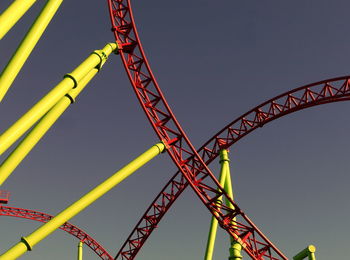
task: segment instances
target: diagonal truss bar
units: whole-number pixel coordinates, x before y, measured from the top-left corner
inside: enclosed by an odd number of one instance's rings
[[[277,96],[261,104],[234,120],[217,133],[204,144],[198,151],[206,163],[209,164],[219,155],[220,147],[228,148],[245,136],[269,122],[291,113],[315,106],[330,103],[350,100],[350,76],[344,76],[314,83],[297,88]],[[179,170],[168,182],[153,201],[139,221],[117,254],[116,259],[134,259],[137,254],[153,231],[158,225],[160,221],[176,200],[189,184]],[[284,109],[276,110],[280,113],[268,113],[274,110],[271,108],[276,106],[284,107]],[[131,245],[129,241],[137,239],[140,242],[135,246]],[[333,91],[324,91],[328,88]],[[141,233],[137,231],[145,230]],[[164,198],[171,198],[170,200]],[[126,254],[128,258],[124,257]]]

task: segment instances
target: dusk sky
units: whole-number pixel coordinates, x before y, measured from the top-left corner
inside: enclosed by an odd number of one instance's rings
[[[350,38],[349,29],[350,2],[345,0],[297,0],[291,1],[269,0],[227,1],[191,0],[182,2],[153,0],[141,1],[132,0],[135,19],[144,50],[160,86],[169,104],[194,146],[198,148],[229,122],[268,99],[295,88],[324,79],[349,75]],[[276,246],[290,258],[310,244],[315,244],[317,260],[349,259],[349,227],[350,209],[348,199],[350,195],[349,154],[350,102],[339,102],[311,108],[285,116],[266,125],[236,143],[230,150],[232,183],[237,204]],[[119,57],[112,54],[102,70],[1,187],[11,192],[10,206],[35,210],[55,215],[158,141],[136,98]],[[62,79],[63,75],[73,70],[94,50],[102,48],[106,43],[114,41],[106,1],[86,1],[77,0],[64,2],[9,91],[0,105],[0,135]],[[100,243],[114,256],[150,203],[177,170],[167,153],[159,156],[71,220]],[[136,258],[143,260],[156,260],[203,259],[211,215],[189,187],[175,203],[150,237]],[[21,258],[29,260],[48,259],[52,260],[75,259],[78,240],[62,231],[56,231]],[[0,42],[0,68],[4,67],[45,2],[39,0],[23,18]],[[28,220],[0,216],[0,254],[43,224]],[[219,230],[214,259],[227,259],[229,242],[226,232]],[[89,248],[84,247],[84,259],[99,259]],[[218,177],[220,163],[217,159],[209,167]],[[0,13],[13,1],[1,0]],[[1,160],[6,158],[8,152],[2,155]]]

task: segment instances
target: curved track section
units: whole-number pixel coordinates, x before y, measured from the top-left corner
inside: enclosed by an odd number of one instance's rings
[[[221,227],[227,231],[234,239],[240,242],[248,255],[253,259],[287,259],[262,233],[231,199],[220,185],[218,181],[201,158],[185,134],[166,101],[157,83],[148,63],[141,45],[135,25],[133,16],[129,0],[108,0],[112,29],[119,47],[121,57],[129,78],[142,107],[157,135],[167,146],[167,151],[170,156],[200,199],[217,220]],[[120,258],[128,259],[132,259],[131,255],[137,247],[139,243],[138,239],[130,242],[130,250],[125,251]],[[217,203],[218,198],[222,196],[234,205],[234,209],[225,206]]]
[[[306,108],[329,103],[350,100],[350,76],[346,76],[318,82],[294,89],[271,99],[254,108],[236,119],[226,126],[205,143],[198,151],[207,165],[213,161],[219,154],[220,149],[229,147],[242,138],[253,131],[274,120],[283,116]],[[179,170],[170,180],[161,191],[148,208],[127,239],[118,253],[116,259],[122,258],[122,256],[128,254],[130,259],[134,258],[152,232],[175,201],[189,184]]]
[[[75,226],[67,222],[60,227],[60,229],[76,237],[95,252],[100,258],[106,260],[110,260],[114,259],[99,243],[86,233],[82,230]],[[16,208],[12,207],[0,206],[0,215],[14,217],[23,218],[37,221],[47,223],[53,216],[44,213],[31,210],[27,209]]]

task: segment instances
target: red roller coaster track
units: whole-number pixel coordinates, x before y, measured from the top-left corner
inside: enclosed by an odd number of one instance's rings
[[[223,147],[228,148],[243,137],[267,123],[283,116],[306,108],[329,103],[350,100],[350,76],[346,76],[327,80],[303,86],[282,94],[271,99],[254,108],[236,119],[222,129],[206,142],[198,151],[208,166],[219,154],[219,152]],[[178,170],[153,201],[135,227],[118,253],[115,259],[123,259],[123,255],[128,255],[129,259],[133,259],[174,202],[178,198],[188,185],[187,181]],[[137,245],[134,241],[138,241]]]
[[[110,260],[114,258],[95,240],[85,232],[79,228],[67,222],[60,227],[60,229],[76,237],[95,252],[100,258],[106,260]],[[40,212],[27,209],[17,208],[4,206],[0,206],[0,215],[28,219],[46,223],[50,220],[53,216]]]
[[[262,233],[244,213],[240,209],[226,193],[197,152],[185,134],[166,101],[157,83],[146,58],[136,29],[129,0],[108,0],[110,15],[112,26],[116,40],[120,49],[120,55],[126,71],[141,105],[158,137],[168,146],[168,153],[181,172],[200,199],[212,214],[218,221],[219,225],[229,233],[233,238],[241,243],[244,249],[249,256],[254,259],[261,259],[265,257],[269,259],[287,259]],[[137,247],[140,241],[136,239],[129,242],[131,249],[123,253],[122,258],[131,259],[133,249]],[[217,203],[217,199],[221,196],[229,201],[234,205],[234,209],[225,206]],[[169,196],[166,200],[172,200]]]

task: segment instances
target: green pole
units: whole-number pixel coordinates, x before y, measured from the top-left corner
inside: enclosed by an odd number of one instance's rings
[[[228,150],[224,149],[220,151],[220,157],[221,161],[223,161],[227,163],[226,170],[227,171],[225,183],[224,188],[228,195],[233,201],[234,199],[234,195],[232,186],[230,169],[229,164],[230,161],[228,155]],[[230,257],[229,255],[229,260],[239,260],[243,258],[242,254],[241,253],[242,249],[242,245],[238,242],[232,237],[230,237],[230,243],[231,245],[229,249]],[[228,199],[226,197],[226,205],[232,209],[234,209],[234,207]],[[236,218],[234,218],[233,221],[236,221]]]
[[[28,32],[24,38],[9,62],[3,71],[0,77],[0,102],[1,102],[6,93],[32,51],[37,43],[44,32],[49,23],[57,11],[63,0],[48,0],[46,4]]]
[[[78,255],[77,260],[83,260],[83,243],[81,240],[78,245]]]
[[[316,260],[315,254],[316,250],[316,247],[312,245],[309,245],[308,247],[303,250],[295,256],[294,255],[293,260],[301,260],[307,258],[309,259],[307,260]]]
[[[213,258],[213,254],[215,245],[216,234],[217,232],[218,222],[216,218],[212,216],[209,232],[208,237],[205,255],[204,259],[206,260],[210,260]],[[221,168],[219,180],[220,186],[224,187],[227,176],[227,163],[224,161],[220,160]],[[219,198],[218,199],[218,203],[222,203],[222,197],[221,197]],[[221,156],[221,151],[220,154]]]
[[[36,1],[37,0],[15,0],[0,16],[0,41],[6,34],[17,22],[28,10]]]
[[[79,82],[77,87],[68,92],[65,96],[61,98],[59,102],[46,114],[42,118],[21,142],[11,154],[7,158],[0,166],[0,187],[4,182],[27,155],[46,133],[50,128],[64,112],[72,102],[74,102],[79,93],[83,90],[91,79],[95,76],[99,69],[93,69]]]
[[[79,81],[87,75],[92,69],[101,67],[104,63],[109,55],[117,48],[117,44],[113,43],[109,43],[101,50],[94,51],[91,55],[72,72],[70,74],[66,74],[64,78],[61,82],[36,104],[15,123],[0,136],[0,156],[5,151],[16,141],[46,113],[66,94],[72,89],[77,87]]]
[[[26,237],[22,237],[20,242],[11,248],[2,255],[0,256],[0,260],[11,260],[16,259],[29,250],[29,251],[38,243],[58,228],[67,221],[76,215],[106,193],[141,167],[156,156],[165,150],[165,145],[162,143],[157,143],[145,152],[118,171],[109,178],[93,189],[77,201],[46,223],[40,227],[28,236]]]

